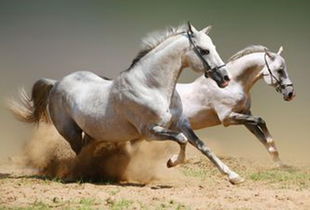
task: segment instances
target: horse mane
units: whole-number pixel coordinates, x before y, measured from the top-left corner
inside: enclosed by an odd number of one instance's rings
[[[248,55],[254,53],[261,52],[265,52],[265,50],[268,50],[269,51],[267,47],[260,45],[251,45],[239,51],[229,58],[228,61],[233,61],[238,59],[246,55]]]
[[[99,77],[105,80],[112,80],[112,79],[103,75],[98,75]]]
[[[126,71],[130,70],[131,69],[147,54],[159,45],[164,41],[169,38],[182,33],[186,32],[187,28],[186,25],[181,25],[177,27],[171,27],[171,26],[166,29],[161,31],[157,31],[150,33],[144,38],[142,40],[142,45],[140,50],[132,61],[131,65],[130,66]]]

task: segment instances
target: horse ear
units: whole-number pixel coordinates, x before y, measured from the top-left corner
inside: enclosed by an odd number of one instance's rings
[[[283,50],[283,46],[280,46],[280,47],[277,53],[279,55],[283,52],[284,48]]]
[[[192,35],[198,32],[195,28],[195,27],[191,25],[190,21],[188,21],[188,30],[190,35]]]
[[[207,35],[208,35],[213,26],[211,25],[210,25],[205,28],[201,30],[201,31]]]
[[[269,58],[273,60],[274,58],[274,57],[266,47],[264,50],[266,54]]]

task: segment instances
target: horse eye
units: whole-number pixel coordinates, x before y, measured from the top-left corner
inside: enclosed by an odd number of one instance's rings
[[[283,74],[284,76],[284,69],[280,68],[282,69],[279,69],[277,70],[278,74],[282,76]]]
[[[200,51],[201,55],[207,55],[211,52],[210,51],[206,49],[201,49],[200,47]]]

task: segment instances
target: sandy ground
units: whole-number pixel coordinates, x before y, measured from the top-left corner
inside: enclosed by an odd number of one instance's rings
[[[212,167],[208,161],[197,158],[193,158],[187,163],[173,170],[177,177],[164,178],[147,184],[132,183],[88,182],[76,181],[72,183],[66,183],[59,179],[48,178],[41,176],[31,176],[37,172],[27,168],[23,168],[5,164],[1,164],[0,181],[0,207],[29,207],[41,209],[50,208],[63,208],[67,207],[72,208],[139,209],[310,209],[310,170],[292,169],[275,169],[271,167],[262,167],[246,160],[230,158],[224,158],[224,160],[246,178],[245,183],[237,186],[232,185]]]
[[[34,135],[33,141],[28,144],[23,155],[4,160],[0,164],[0,208],[41,209],[57,208],[62,209],[68,208],[93,209],[310,209],[310,167],[301,165],[278,169],[274,167],[272,163],[233,157],[221,157],[224,162],[247,180],[239,185],[231,185],[225,176],[221,175],[218,171],[208,160],[193,149],[189,149],[187,153],[187,162],[183,165],[168,169],[165,163],[171,155],[171,151],[175,152],[178,148],[166,143],[148,143],[136,150],[129,160],[127,154],[119,150],[111,156],[98,156],[101,150],[95,151],[92,147],[77,159],[66,144],[58,139],[56,145],[54,140],[60,137],[45,132]],[[109,178],[116,176],[118,181],[108,181],[112,179],[101,179],[107,171],[114,171]],[[85,177],[90,178],[94,181],[86,181]],[[42,136],[47,137],[43,142]],[[102,167],[103,160],[107,160]],[[39,137],[40,143],[36,142]]]

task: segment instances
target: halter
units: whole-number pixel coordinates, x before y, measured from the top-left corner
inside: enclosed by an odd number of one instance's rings
[[[191,45],[192,47],[193,45],[193,49],[195,53],[199,58],[202,62],[206,70],[205,71],[205,77],[208,77],[207,73],[208,74],[218,71],[221,68],[225,66],[227,64],[224,64],[213,68],[212,69],[208,63],[201,54],[197,46],[192,39],[192,36],[188,30],[187,33],[186,31],[187,35],[187,36]]]
[[[267,53],[265,53],[264,56],[265,66],[266,64],[267,69],[269,72],[269,77],[270,75],[272,85],[275,84],[276,91],[279,92],[287,87],[293,87],[293,84],[292,83],[288,84],[282,84],[282,80],[278,80],[274,75],[271,70],[269,65],[267,61]],[[273,83],[273,81],[274,80],[277,82]],[[265,76],[266,76],[266,74],[262,74]]]

